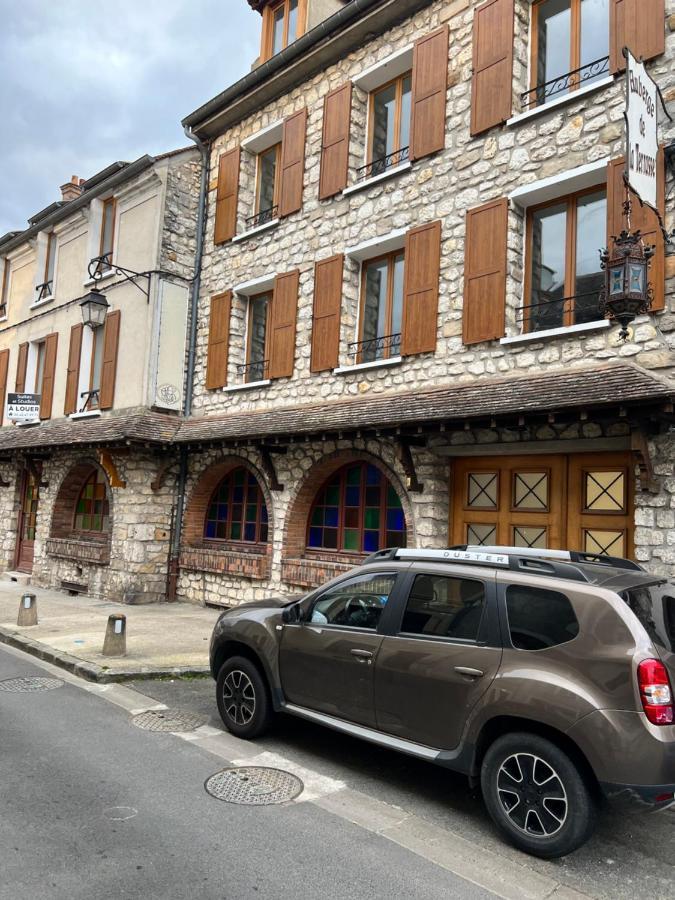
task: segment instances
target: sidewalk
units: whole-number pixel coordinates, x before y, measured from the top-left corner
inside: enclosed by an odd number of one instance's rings
[[[0,643],[6,643],[67,669],[89,680],[102,682],[119,681],[135,678],[208,673],[208,653],[210,634],[221,611],[190,604],[174,603],[131,606],[98,600],[83,595],[70,596],[61,592],[0,581]],[[127,619],[127,656],[120,658],[104,657],[101,653],[108,617],[112,613],[125,614]],[[39,625],[30,627],[20,627],[16,625],[21,595],[27,591],[36,594]]]

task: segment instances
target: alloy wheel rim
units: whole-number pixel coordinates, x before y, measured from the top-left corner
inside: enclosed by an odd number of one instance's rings
[[[565,824],[568,814],[568,799],[562,780],[554,768],[542,758],[532,753],[515,753],[506,758],[500,767],[497,776],[497,791],[500,803],[511,824],[523,833],[531,837],[550,838],[559,832]]]
[[[226,676],[223,686],[223,703],[227,716],[237,725],[244,726],[250,723],[255,713],[256,703],[255,690],[251,680],[247,674],[240,670],[233,670]]]

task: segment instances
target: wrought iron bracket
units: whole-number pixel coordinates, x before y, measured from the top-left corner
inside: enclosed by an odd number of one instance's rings
[[[411,444],[404,439],[400,439],[397,443],[397,455],[406,475],[407,486],[409,493],[422,493],[424,489],[424,484],[419,481],[417,475],[415,465],[411,451]]]
[[[286,452],[285,448],[281,451],[272,451],[270,447],[265,445],[260,446],[261,467],[268,481],[270,488],[273,492],[282,492],[285,486],[279,482],[277,476],[273,461],[271,456],[272,452]]]
[[[145,297],[149,303],[151,272],[138,272],[117,264],[112,264],[108,258],[109,254],[105,255],[93,258],[89,263],[88,268],[88,273],[91,279],[97,283],[102,279],[104,272],[101,267],[105,264],[108,268],[105,270],[105,274],[112,272],[116,275],[122,277],[128,282],[132,283]],[[138,284],[136,278],[143,278],[147,279],[148,286],[146,290]]]
[[[126,488],[127,484],[120,476],[114,461],[109,451],[102,449],[98,451],[98,461],[108,477],[111,487],[116,488]]]
[[[648,440],[643,432],[635,429],[631,430],[631,449],[635,453],[638,467],[639,467],[639,478],[642,490],[651,493],[659,493],[659,487],[656,481],[652,461],[650,456]]]

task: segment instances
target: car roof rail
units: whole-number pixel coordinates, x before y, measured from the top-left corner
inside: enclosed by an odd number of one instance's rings
[[[452,549],[459,549],[471,551],[482,551],[494,553],[500,553],[517,554],[518,556],[542,559],[550,559],[576,563],[595,564],[636,571],[644,571],[643,567],[634,561],[623,558],[580,551],[554,550],[539,548],[524,548],[505,546],[461,545]]]
[[[363,565],[387,561],[424,561],[454,564],[464,564],[482,566],[490,566],[533,574],[546,575],[568,580],[590,582],[590,577],[577,566],[568,561],[561,561],[557,559],[540,559],[520,553],[520,548],[482,547],[473,547],[461,546],[444,549],[390,548],[373,553],[363,561]]]

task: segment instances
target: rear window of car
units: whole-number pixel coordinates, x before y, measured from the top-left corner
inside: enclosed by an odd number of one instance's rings
[[[637,587],[624,591],[620,595],[638,619],[645,629],[653,643],[671,652],[675,652],[675,583],[665,581],[653,585]]]
[[[535,651],[546,649],[566,643],[574,639],[579,634],[579,625],[570,600],[565,594],[555,591],[520,585],[509,585],[506,590],[506,601],[510,640],[515,649]]]

